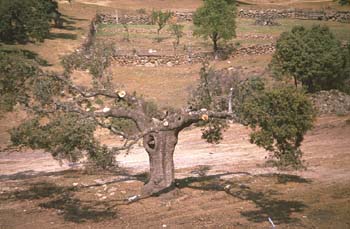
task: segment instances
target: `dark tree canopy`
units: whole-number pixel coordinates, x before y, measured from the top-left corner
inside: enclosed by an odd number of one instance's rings
[[[43,41],[49,34],[51,20],[54,20],[56,26],[61,25],[60,14],[58,11],[58,6],[56,1],[50,0],[0,0],[0,42],[11,43],[19,42],[20,43],[24,43],[30,41]]]
[[[296,85],[300,82],[306,87],[309,92],[313,92],[321,90],[338,89],[343,88],[345,81],[350,78],[348,68],[345,66],[349,65],[348,60],[348,53],[330,31],[328,27],[314,26],[309,29],[300,26],[296,26],[289,32],[282,33],[276,44],[276,51],[270,64],[271,69],[277,78],[283,78],[284,76],[293,77]]]
[[[195,26],[194,34],[198,36],[203,36],[206,40],[208,38],[212,39],[214,52],[218,51],[218,41],[222,40],[226,41],[231,39],[236,36],[235,30],[236,28],[235,18],[236,16],[236,5],[235,1],[217,0],[205,0],[203,6],[197,9],[193,17],[193,22]]]
[[[350,4],[350,0],[333,0],[339,3],[337,4],[343,5],[341,6],[348,5]]]

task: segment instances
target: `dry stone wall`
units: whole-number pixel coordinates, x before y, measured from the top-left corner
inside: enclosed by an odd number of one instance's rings
[[[126,66],[130,65],[139,66],[153,67],[162,66],[170,66],[188,64],[201,63],[212,60],[215,58],[212,52],[207,52],[193,53],[185,55],[165,55],[160,53],[154,54],[144,54],[147,52],[143,52],[143,54],[137,53],[132,53],[132,51],[119,50],[114,57],[115,62],[122,66]],[[274,53],[275,49],[275,43],[259,45],[253,45],[245,47],[240,47],[235,50],[231,55],[232,57],[237,56],[260,55],[270,54]]]
[[[321,10],[321,11],[310,10],[300,9],[287,9],[279,10],[275,9],[257,10],[251,10],[239,9],[238,16],[242,18],[280,18],[291,18],[309,20],[317,20],[334,21],[346,23],[350,23],[350,12],[348,11]]]
[[[342,115],[349,114],[350,112],[350,95],[344,93],[337,90],[331,90],[329,91],[321,91],[311,95],[310,98],[316,110],[319,115],[334,114]]]
[[[256,10],[240,9],[238,12],[238,16],[242,18],[275,18],[273,19],[282,18],[290,18],[310,20],[319,20],[334,21],[346,23],[350,23],[350,11],[321,10],[314,10],[296,9],[293,8],[289,9],[272,9]],[[99,20],[103,23],[108,23],[106,24],[115,23],[138,24],[151,24],[152,22],[150,16],[146,14],[138,15],[127,15],[99,14]],[[174,16],[178,22],[185,22],[192,21],[193,12],[185,11],[175,11]]]

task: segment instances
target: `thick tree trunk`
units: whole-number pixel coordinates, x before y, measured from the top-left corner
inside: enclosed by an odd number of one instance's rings
[[[143,142],[145,148],[149,155],[150,167],[150,174],[148,183],[144,186],[142,192],[142,196],[146,196],[151,195],[172,186],[174,181],[174,168],[173,155],[178,138],[178,132],[172,130],[170,131],[162,131],[157,133],[153,133],[149,134],[144,137]]]

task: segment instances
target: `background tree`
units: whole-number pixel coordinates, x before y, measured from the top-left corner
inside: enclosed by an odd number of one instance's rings
[[[217,0],[205,0],[204,5],[196,10],[193,17],[193,22],[195,26],[194,34],[198,36],[204,37],[205,39],[210,38],[213,43],[213,48],[214,52],[218,52],[218,41],[222,40],[226,41],[231,39],[236,36],[235,30],[236,28],[235,18],[236,16],[236,5],[235,1]]]
[[[49,34],[51,20],[54,20],[57,25],[59,24],[60,14],[57,9],[57,2],[50,0],[28,0],[24,1],[16,0],[2,0],[0,3],[0,42],[12,43],[16,42],[23,43],[30,41],[43,41]]]
[[[184,29],[184,25],[178,24],[172,24],[169,26],[169,30],[174,37],[175,35],[175,39],[176,39],[174,43],[173,42],[174,48],[175,51],[176,49],[180,43],[180,38],[182,38],[184,34],[183,29]]]
[[[172,17],[173,13],[169,11],[163,12],[160,10],[153,10],[151,16],[152,24],[156,24],[158,25],[157,32],[157,41],[159,42],[161,41],[160,36],[160,32],[165,26],[169,19]]]
[[[293,77],[296,86],[300,82],[306,87],[309,92],[316,92],[314,91],[342,88],[344,81],[350,77],[349,73],[346,69],[347,62],[346,53],[338,40],[332,34],[328,27],[314,26],[309,29],[307,29],[301,26],[295,26],[290,32],[286,32],[281,35],[276,44],[276,51],[270,64],[270,67],[277,78],[282,79],[284,76],[289,77]]]
[[[334,1],[339,3],[337,4],[343,5],[341,6],[348,5],[350,4],[350,0],[335,0]]]

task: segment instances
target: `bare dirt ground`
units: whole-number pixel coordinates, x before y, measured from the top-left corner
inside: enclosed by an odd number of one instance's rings
[[[175,154],[176,176],[176,189],[156,197],[140,200],[131,204],[126,203],[125,198],[139,193],[141,187],[147,176],[148,164],[147,155],[140,147],[136,147],[130,154],[117,156],[122,170],[114,172],[88,172],[70,168],[66,162],[62,167],[44,152],[0,153],[0,228],[163,228],[248,228],[271,228],[268,217],[281,228],[349,228],[350,198],[350,132],[349,117],[339,117],[333,116],[320,118],[314,129],[307,134],[303,147],[308,168],[306,171],[292,172],[281,172],[264,166],[266,152],[249,143],[248,139],[249,129],[233,123],[225,133],[225,139],[220,145],[210,145],[201,140],[199,129],[191,129],[181,134]]]
[[[176,180],[176,188],[159,196],[141,200],[127,205],[126,198],[140,193],[141,187],[147,178],[148,158],[142,147],[136,146],[130,154],[117,156],[121,168],[116,171],[84,171],[65,162],[61,164],[53,159],[50,154],[40,151],[24,150],[18,153],[0,152],[0,229],[25,228],[197,228],[271,228],[268,217],[280,228],[350,228],[350,116],[329,116],[319,118],[313,130],[309,131],[303,143],[304,158],[308,166],[308,170],[299,172],[286,171],[282,172],[264,165],[267,152],[249,143],[249,131],[246,127],[233,123],[225,133],[224,140],[218,145],[207,144],[200,137],[200,130],[195,128],[182,132],[175,152]],[[71,24],[62,30],[54,30],[52,39],[48,39],[42,44],[30,44],[22,47],[38,53],[52,64],[51,70],[59,70],[60,57],[75,50],[84,39],[89,21],[100,10],[153,8],[194,10],[202,2],[189,0],[173,1],[157,0],[153,1],[127,0],[116,1],[74,0],[72,6],[61,0],[60,8]],[[194,85],[198,77],[199,65],[168,68],[162,67],[149,69],[141,67],[112,67],[114,82],[129,91],[135,90],[163,106],[172,106],[179,107],[186,104],[188,85]],[[240,66],[262,72],[269,62],[271,55],[234,58],[223,62],[214,62],[217,68]],[[9,135],[4,131],[16,125],[26,116],[18,111],[8,114],[0,120],[0,146],[9,141]],[[311,7],[315,7],[315,2],[296,1],[276,1],[272,5]],[[84,73],[78,71],[74,77],[84,83]],[[334,4],[330,0],[317,4],[318,8]],[[105,143],[115,144],[115,139],[102,136]],[[270,3],[265,7],[271,7],[272,1],[258,1],[262,3]]]

